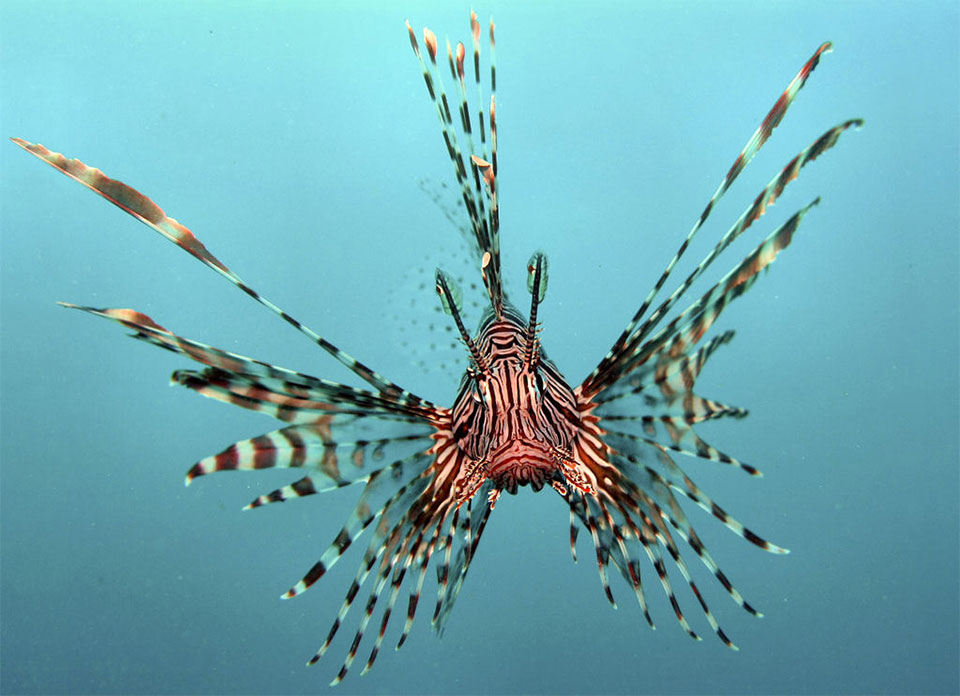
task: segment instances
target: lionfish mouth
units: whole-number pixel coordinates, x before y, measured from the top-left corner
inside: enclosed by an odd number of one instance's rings
[[[561,484],[565,481],[558,468],[557,455],[543,442],[525,439],[515,439],[503,445],[489,456],[492,463],[487,470],[487,478],[491,480],[495,488],[515,495],[519,487],[529,485],[537,492],[552,480]]]
[[[563,478],[555,468],[547,469],[534,465],[521,464],[490,478],[493,482],[494,487],[513,495],[517,493],[519,487],[529,485],[536,492],[541,491],[546,483],[553,481],[563,484]]]

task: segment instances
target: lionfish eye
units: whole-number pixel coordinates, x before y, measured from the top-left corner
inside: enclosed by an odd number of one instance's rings
[[[480,385],[479,380],[475,378],[471,382],[470,390],[471,392],[471,397],[482,406],[485,406],[485,401],[484,401]]]
[[[539,369],[536,369],[533,374],[534,383],[537,391],[538,396],[542,397],[544,392],[544,388],[543,379]]]

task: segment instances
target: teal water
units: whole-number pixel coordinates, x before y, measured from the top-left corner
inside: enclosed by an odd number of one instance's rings
[[[685,462],[697,483],[747,525],[793,552],[784,557],[763,554],[691,506],[690,518],[734,583],[767,616],[758,622],[734,605],[700,566],[693,570],[714,612],[742,651],[733,654],[714,638],[677,573],[678,597],[705,641],[695,644],[679,629],[656,581],[647,586],[657,631],[649,631],[627,585],[613,578],[620,609],[610,610],[598,581],[590,540],[581,534],[579,565],[570,563],[565,506],[553,494],[523,492],[498,504],[442,641],[430,632],[431,582],[411,637],[399,654],[385,646],[372,673],[360,678],[364,650],[338,693],[954,693],[958,692],[958,228],[958,10],[955,2],[617,3],[510,3],[475,8],[497,22],[499,156],[505,276],[522,289],[527,257],[539,247],[551,257],[550,288],[541,311],[546,349],[571,382],[579,382],[614,341],[766,111],[822,40],[835,42],[774,135],[713,214],[680,270],[687,273],[781,166],[830,126],[855,116],[867,122],[803,172],[778,204],[706,274],[714,281],[795,210],[822,194],[791,246],[748,294],[729,307],[715,330],[738,330],[700,378],[702,394],[751,409],[751,417],[702,430],[712,443],[765,471],[759,481],[707,462]],[[274,427],[274,421],[165,386],[182,359],[123,338],[118,327],[55,306],[55,301],[138,309],[182,335],[328,378],[351,381],[341,366],[170,243],[9,143],[0,143],[1,396],[0,691],[6,693],[319,693],[336,673],[356,626],[350,621],[320,666],[302,666],[322,642],[361,556],[358,548],[302,598],[278,601],[334,538],[359,491],[352,489],[246,513],[239,509],[253,497],[290,481],[289,475],[223,474],[182,487],[183,474],[195,460]],[[151,196],[258,290],[377,370],[423,396],[449,405],[459,379],[429,356],[444,334],[425,327],[437,297],[414,280],[438,261],[454,267],[457,234],[416,182],[450,182],[450,167],[402,20],[456,40],[469,38],[469,6],[455,3],[284,3],[32,3],[0,2],[0,121],[3,135],[24,137],[98,167]]]

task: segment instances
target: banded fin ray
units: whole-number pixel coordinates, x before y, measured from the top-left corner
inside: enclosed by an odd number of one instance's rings
[[[657,359],[638,366],[630,374],[628,378],[622,378],[604,389],[601,395],[594,398],[593,402],[598,405],[597,412],[617,413],[621,412],[631,414],[635,413],[633,401],[620,405],[620,401],[634,397],[643,399],[646,405],[652,406],[651,397],[658,399],[658,394],[668,398],[673,395],[685,393],[691,389],[710,356],[720,347],[730,342],[736,333],[731,329],[712,338],[693,355],[671,356],[663,352],[657,353]]]
[[[18,138],[10,138],[15,144],[101,196],[160,234],[222,276],[256,301],[286,321],[382,394],[388,394],[403,402],[418,405],[425,403],[422,399],[396,385],[346,353],[257,292],[211,253],[192,231],[165,213],[156,203],[138,191],[124,183],[108,177],[100,170],[89,166],[77,159],[70,159],[41,145]]]
[[[780,122],[811,74],[818,65],[822,55],[832,50],[831,42],[823,42],[791,81],[744,146],[680,246],[632,318],[599,365],[583,383],[589,392],[593,392],[595,382],[601,374],[608,370],[640,323],[656,296],[663,287],[678,262],[697,233],[706,221],[715,206],[746,166],[767,141],[775,128]]]
[[[360,421],[353,419],[344,426],[334,416],[326,416],[309,423],[292,425],[252,438],[234,443],[217,454],[203,459],[193,465],[185,477],[188,485],[198,477],[221,471],[260,470],[270,468],[299,468],[310,472],[310,481],[299,485],[305,491],[309,482],[313,492],[322,492],[364,480],[391,462],[425,451],[430,445],[430,433],[425,431],[410,433],[408,425],[396,436],[383,436],[376,439],[345,440],[341,438],[350,436],[349,430]],[[259,502],[249,507],[253,507],[280,500],[274,494],[258,497]],[[386,424],[378,423],[375,430],[382,435]]]
[[[318,402],[323,410],[338,412],[337,404],[349,404],[361,409],[363,413],[393,413],[424,419],[431,418],[439,408],[426,400],[418,405],[409,404],[390,395],[384,396],[253,359],[174,334],[145,314],[130,309],[94,308],[60,302],[61,306],[79,310],[114,321],[133,331],[132,337],[185,356],[213,368],[202,373],[182,370],[174,373],[173,381],[196,389],[195,382],[220,383],[244,383],[263,394],[275,394],[296,402],[304,408],[311,402]]]
[[[621,380],[603,392],[603,397],[594,400],[598,405],[593,413],[602,419],[605,434],[610,438],[623,438],[619,441],[629,449],[644,445],[663,447],[686,455],[726,464],[743,470],[753,476],[762,475],[758,469],[715,448],[701,438],[691,426],[697,423],[724,417],[742,418],[748,414],[745,410],[702,398],[693,392],[696,378],[713,352],[733,339],[734,331],[727,331],[712,338],[692,356],[685,354],[675,357],[660,351],[655,362],[644,364],[626,379]]]
[[[360,588],[366,583],[379,559],[379,565],[357,629],[346,657],[331,685],[339,684],[350,669],[357,655],[372,618],[389,581],[390,591],[381,618],[379,631],[364,669],[365,673],[375,661],[395,604],[411,566],[417,563],[421,564],[421,572],[412,594],[408,612],[408,623],[412,621],[412,614],[416,607],[422,580],[422,571],[436,549],[435,541],[440,537],[446,520],[456,507],[450,500],[434,497],[431,491],[434,483],[424,476],[418,476],[406,484],[376,516],[379,520],[361,565],[325,641],[307,665],[313,665],[323,657],[353,604]],[[300,583],[286,595],[300,592]],[[399,648],[404,639],[405,632],[401,637]]]
[[[451,161],[472,232],[471,238],[481,260],[481,273],[494,313],[500,317],[505,304],[500,259],[496,106],[496,81],[494,24],[491,19],[489,30],[490,60],[490,100],[486,118],[483,109],[484,100],[480,72],[480,42],[481,28],[475,12],[471,12],[471,31],[473,39],[474,78],[479,102],[476,114],[476,125],[480,131],[480,146],[474,141],[474,125],[466,91],[464,62],[466,50],[462,43],[457,43],[456,56],[447,41],[448,64],[451,77],[458,86],[459,101],[458,110],[461,136],[453,117],[449,98],[444,87],[442,72],[437,62],[438,45],[436,35],[425,27],[423,31],[423,40],[429,59],[425,61],[411,24],[406,24],[411,45],[419,63],[429,96],[434,102],[448,156]],[[486,133],[490,134],[490,153],[488,162]],[[467,151],[460,145],[461,138]]]
[[[417,413],[410,413],[402,407],[387,401],[381,404],[370,393],[345,386],[331,394],[325,392],[304,394],[298,389],[287,390],[278,385],[249,379],[242,375],[214,368],[202,371],[178,370],[171,375],[171,381],[208,397],[268,415],[285,422],[308,422],[322,415],[331,414],[342,414],[360,417],[374,417],[382,419],[418,423],[429,423],[439,416],[443,409],[436,409],[428,415]]]
[[[492,509],[488,498],[493,484],[489,480],[484,483],[475,496],[468,501],[466,507],[466,514],[461,513],[459,527],[460,532],[452,537],[452,562],[445,561],[443,565],[437,567],[438,599],[433,618],[433,624],[437,633],[442,636],[447,621],[464,582]]]
[[[647,446],[658,450],[664,448],[689,456],[725,464],[742,470],[753,476],[762,476],[761,472],[753,466],[731,456],[717,449],[705,441],[687,424],[678,420],[650,419],[651,426],[658,423],[664,426],[663,431],[659,436],[647,436],[606,427],[605,431],[609,436],[611,444],[633,450],[638,447]],[[616,419],[604,418],[605,423]]]
[[[623,374],[614,369],[620,356],[635,352],[642,342],[666,315],[675,304],[723,251],[772,206],[783,192],[788,184],[797,178],[801,168],[835,145],[841,134],[849,128],[862,126],[862,119],[850,119],[824,132],[819,138],[793,158],[767,185],[722,237],[707,255],[687,277],[642,324],[637,320],[631,321],[629,336],[618,342],[617,352],[611,351],[605,358],[606,364],[602,363],[585,381],[609,379],[604,373],[612,370],[615,375]]]
[[[661,350],[671,357],[681,356],[700,340],[730,302],[749,290],[758,278],[758,274],[772,263],[778,254],[790,244],[801,221],[808,211],[820,202],[819,197],[802,208],[772,233],[718,282],[697,300],[663,327],[651,338],[633,351],[619,354],[612,364],[616,373],[612,380],[617,380]]]
[[[852,127],[861,127],[863,122],[861,119],[850,119],[826,131],[819,138],[793,158],[756,197],[752,203],[683,282],[632,335],[630,343],[637,344],[654,328],[662,317],[666,315],[676,302],[704,272],[718,256],[775,203],[790,182],[794,181],[799,175],[800,169],[834,146],[843,132]],[[630,344],[626,344],[625,350],[630,350]]]
[[[421,494],[429,480],[422,475],[429,464],[429,458],[422,453],[416,453],[370,474],[366,481],[363,492],[349,518],[334,540],[308,572],[281,597],[287,599],[300,595],[311,587],[328,571],[333,567],[357,538],[376,520],[381,520],[370,543],[370,549],[379,548],[382,539],[380,529],[395,509],[407,510],[401,503],[409,503]],[[397,481],[406,482],[398,486]]]

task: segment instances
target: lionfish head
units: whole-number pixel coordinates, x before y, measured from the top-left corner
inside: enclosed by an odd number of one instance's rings
[[[547,258],[537,251],[528,262],[528,289],[531,295],[531,307],[528,321],[503,298],[493,298],[474,336],[465,329],[461,316],[461,293],[455,282],[441,270],[437,271],[437,289],[445,312],[452,316],[470,355],[471,363],[464,376],[452,410],[453,435],[465,463],[455,487],[459,504],[469,500],[488,479],[493,483],[489,499],[494,503],[503,490],[515,495],[520,486],[529,485],[537,492],[547,484],[562,492],[567,481],[563,471],[570,469],[570,448],[580,429],[580,417],[576,396],[556,367],[545,355],[540,344],[537,310],[547,291]]]

